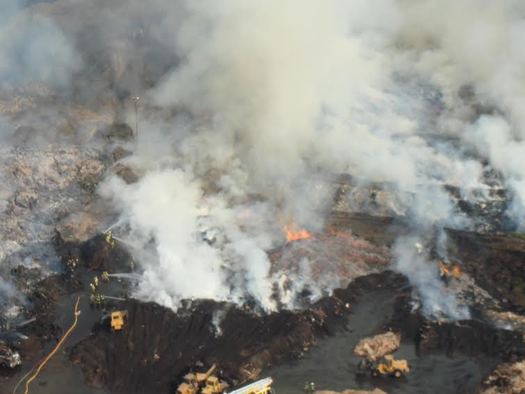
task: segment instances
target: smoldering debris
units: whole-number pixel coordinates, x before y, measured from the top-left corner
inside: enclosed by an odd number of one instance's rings
[[[475,355],[476,336],[504,338],[486,349],[489,356],[507,360],[498,348],[520,348],[520,342],[488,327],[487,322],[499,324],[506,312],[523,313],[523,288],[519,274],[522,245],[508,234],[523,229],[525,199],[523,89],[523,5],[517,1],[466,1],[330,0],[324,2],[228,0],[221,2],[115,0],[31,2],[5,0],[0,11],[0,136],[6,165],[0,165],[0,214],[3,219],[0,236],[0,298],[10,315],[42,309],[44,336],[52,337],[55,303],[72,292],[85,292],[91,271],[108,271],[125,286],[125,294],[108,294],[113,303],[122,298],[139,316],[130,315],[130,322],[143,322],[129,337],[156,330],[158,314],[178,322],[171,311],[181,312],[184,322],[198,321],[199,308],[206,310],[206,337],[214,347],[238,331],[227,325],[229,312],[253,322],[257,336],[260,322],[270,318],[297,321],[317,302],[335,302],[326,310],[339,312],[338,289],[378,277],[388,282],[391,268],[402,274],[408,322],[430,321],[432,340],[408,334],[425,349],[460,348]],[[124,360],[114,355],[104,372],[86,367],[93,379],[118,391],[137,382],[119,370]],[[172,364],[155,363],[166,356],[133,341],[153,374],[162,373],[162,385],[173,378]],[[273,347],[258,350],[251,346],[229,366],[258,353],[262,364],[248,370],[286,359]],[[463,268],[465,277],[455,282],[440,279],[438,263]],[[305,324],[307,345],[294,342],[287,350],[295,357],[313,344],[312,323]],[[101,346],[93,358],[106,361],[105,332],[99,325],[92,340]],[[228,304],[226,317],[210,309]],[[271,327],[267,344],[281,335]],[[177,373],[189,362],[177,359]],[[454,335],[465,335],[465,341],[456,341]]]
[[[497,172],[500,185],[511,190],[508,203],[499,206],[519,229],[522,175],[518,159],[506,163],[501,157],[522,157],[514,136],[520,135],[521,121],[515,109],[520,90],[501,88],[515,85],[522,60],[512,46],[520,36],[518,4],[492,4],[482,12],[470,1],[460,5],[448,1],[438,6],[454,15],[474,15],[474,19],[451,18],[447,26],[435,18],[437,4],[429,0],[423,3],[377,0],[365,6],[358,1],[344,2],[338,0],[306,5],[294,0],[285,6],[275,1],[263,5],[232,0],[220,7],[210,2],[203,6],[186,1],[142,3],[134,1],[118,1],[110,6],[62,0],[33,6],[10,0],[2,13],[4,24],[0,49],[6,60],[2,70],[12,91],[23,92],[29,108],[47,114],[37,119],[52,120],[62,115],[53,109],[72,99],[83,110],[96,115],[106,111],[114,125],[141,125],[139,133],[131,127],[104,129],[112,141],[116,130],[127,135],[123,144],[132,154],[113,171],[131,185],[124,186],[110,176],[101,194],[114,204],[135,245],[147,245],[153,239],[149,252],[137,257],[145,272],[142,296],[175,306],[183,296],[209,296],[224,300],[255,297],[264,308],[271,309],[269,280],[270,266],[264,252],[279,245],[279,229],[291,219],[300,227],[318,231],[324,222],[320,207],[333,191],[316,184],[305,187],[295,180],[348,173],[364,185],[380,182],[390,185],[388,193],[376,192],[375,199],[389,208],[383,214],[401,215],[423,232],[434,226],[481,229],[484,224],[464,212],[469,207],[487,206],[491,188],[485,174]],[[200,215],[187,216],[178,230],[181,239],[174,253],[170,225],[152,229],[150,224],[126,213],[145,209],[144,200],[152,211],[157,204],[173,222],[189,211],[209,210],[208,224],[228,234],[228,245],[207,246],[193,240]],[[196,274],[197,266],[215,274],[207,294],[192,293],[170,283],[180,276]],[[232,275],[218,274],[224,266],[246,274],[237,276],[245,290],[235,295],[224,291]],[[485,23],[486,48],[482,51],[469,39],[479,26],[476,21]],[[81,141],[94,134],[82,123],[68,122],[65,129],[83,129]],[[508,67],[500,70],[492,60],[506,52]],[[6,110],[7,122],[25,120]],[[31,100],[37,90],[52,100]],[[22,125],[31,139],[42,133]],[[361,209],[358,195],[352,194],[353,208]],[[177,194],[164,189],[171,183],[177,183]],[[156,196],[170,196],[166,203],[158,203]],[[190,258],[197,261],[190,264],[172,263]],[[458,192],[453,196],[442,185],[448,185]],[[463,203],[463,212],[456,207],[458,195]],[[233,220],[248,212],[250,220]],[[495,111],[479,111],[483,107],[494,107]],[[137,195],[146,188],[151,191],[148,195]],[[51,134],[43,139],[57,141]]]

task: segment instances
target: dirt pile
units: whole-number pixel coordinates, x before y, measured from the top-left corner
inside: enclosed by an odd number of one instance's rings
[[[399,290],[407,285],[406,279],[389,271],[357,279],[345,289],[336,290],[332,297],[323,298],[309,309],[301,312],[282,311],[268,315],[256,315],[249,309],[211,301],[201,301],[190,303],[176,313],[153,303],[143,303],[132,300],[119,307],[128,310],[128,321],[124,331],[112,334],[105,326],[97,325],[93,335],[81,341],[72,350],[71,359],[82,367],[88,383],[99,386],[104,385],[114,392],[149,392],[168,393],[189,365],[218,363],[222,374],[239,382],[257,377],[262,368],[300,357],[316,343],[318,338],[333,333],[347,321],[353,304],[364,294],[378,288],[391,288]]]
[[[311,282],[316,284],[310,291],[319,291],[319,289],[344,288],[355,278],[387,269],[391,258],[389,250],[386,246],[378,246],[362,238],[357,237],[347,231],[336,231],[314,235],[310,238],[288,243],[269,254],[272,265],[271,274],[294,278],[307,277],[306,289]]]
[[[510,363],[503,364],[497,367],[483,383],[484,388],[481,394],[519,394],[525,392],[525,361],[521,361],[512,364]]]
[[[72,242],[64,240],[60,231],[55,231],[52,242],[57,254],[62,262],[64,270],[70,275],[74,277],[79,273],[96,271],[92,275],[106,271],[109,273],[129,273],[133,272],[135,268],[133,259],[126,247],[114,239],[111,232],[96,235],[84,242]]]
[[[373,216],[368,214],[339,211],[334,210],[330,214],[327,220],[327,229],[334,231],[347,230],[351,229],[353,235],[368,240],[376,245],[387,246],[391,246],[394,241],[401,235],[407,232],[407,226],[401,221],[392,217],[385,217]]]
[[[2,226],[0,245],[0,261],[18,252],[22,252],[21,258],[29,255],[34,259],[38,259],[42,240],[51,239],[55,226],[64,228],[64,232],[77,240],[84,240],[94,235],[94,228],[87,225],[78,227],[71,223],[75,220],[71,217],[84,213],[83,223],[94,222],[86,217],[90,214],[90,205],[93,201],[93,188],[100,180],[106,167],[98,152],[82,150],[76,147],[58,147],[45,150],[7,148],[2,150],[2,159],[0,163],[0,181],[4,186],[1,191],[3,204],[0,215]]]
[[[372,360],[376,360],[384,356],[393,352],[399,348],[401,343],[401,338],[400,334],[392,332],[386,332],[388,333],[381,334],[360,340],[356,347],[354,349],[354,354]]]
[[[22,308],[24,297],[32,291],[31,287],[42,278],[53,273],[56,268],[59,260],[51,241],[56,229],[59,229],[63,237],[69,240],[82,241],[92,237],[104,216],[104,207],[95,202],[94,189],[102,177],[106,168],[106,163],[99,151],[70,146],[50,146],[45,149],[21,148],[3,148],[0,163],[0,182],[3,186],[0,192],[0,269],[0,275],[7,285],[0,289],[0,295],[5,301],[0,307],[0,313],[4,315],[6,309],[14,307]]]
[[[491,320],[498,326],[502,328],[510,329],[523,332],[525,333],[525,316],[517,314],[510,312],[499,312],[491,310],[486,311],[486,316]]]
[[[409,338],[414,341],[418,355],[428,354],[438,352],[451,356],[458,354],[473,356],[483,355],[505,361],[517,358],[525,357],[525,343],[521,332],[508,330],[495,327],[491,321],[481,320],[463,320],[457,321],[435,320],[427,320],[418,310],[414,311],[410,300],[399,297],[396,302],[395,312],[387,327],[401,334],[402,338]]]
[[[498,235],[477,234],[463,231],[447,230],[449,238],[449,257],[454,258],[462,262],[462,268],[475,280],[477,284],[501,302],[503,307],[512,311],[520,313],[525,313],[525,278],[523,274],[525,270],[525,238],[514,234]]]

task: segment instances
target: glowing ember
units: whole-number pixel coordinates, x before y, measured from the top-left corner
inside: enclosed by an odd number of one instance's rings
[[[312,234],[306,230],[302,229],[298,229],[293,225],[285,225],[284,227],[284,231],[286,235],[288,243],[289,242],[311,238]]]

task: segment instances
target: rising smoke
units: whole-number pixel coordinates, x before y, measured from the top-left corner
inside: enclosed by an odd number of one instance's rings
[[[35,14],[29,12],[23,8],[24,2],[15,0],[1,0],[0,5],[1,9],[0,14],[0,88],[15,88],[30,83],[45,84],[52,88],[68,88],[71,82],[71,78],[79,66],[79,58],[72,44],[52,20],[43,15]]]
[[[97,98],[109,89],[119,98],[140,94],[144,107],[162,108],[155,112],[142,111],[134,155],[124,160],[144,175],[138,183],[129,185],[110,177],[99,191],[122,213],[116,231],[123,230],[144,271],[137,295],[176,308],[183,298],[211,298],[236,301],[254,300],[266,311],[277,307],[272,292],[280,278],[271,274],[267,251],[283,242],[281,227],[288,223],[320,231],[331,191],[315,180],[347,172],[364,184],[387,181],[404,199],[406,214],[417,234],[431,233],[446,226],[469,228],[469,219],[459,212],[443,184],[457,186],[464,199],[487,198],[473,191],[487,190],[485,175],[489,169],[501,173],[503,185],[514,193],[509,215],[518,229],[524,228],[525,182],[524,152],[525,120],[520,110],[525,97],[523,78],[525,51],[520,44],[525,33],[525,6],[521,1],[385,0],[283,0],[167,1],[148,2],[122,1],[111,6],[75,5],[82,11],[70,12],[68,24],[55,12],[44,22],[38,20],[10,36],[8,22],[0,33],[0,52],[7,61],[0,63],[0,76],[11,83],[22,84],[29,75],[62,91],[79,90]],[[395,266],[418,287],[429,312],[440,311],[456,318],[466,313],[441,295],[442,289],[432,266],[414,251],[415,237],[401,238],[394,249]],[[111,84],[92,77],[111,69]],[[75,2],[60,0],[57,6],[66,8]],[[127,115],[133,125],[133,110]]]
[[[405,202],[416,233],[429,233],[444,226],[469,227],[469,220],[457,210],[443,184],[458,186],[464,198],[478,198],[471,191],[484,188],[485,158],[506,177],[506,185],[517,193],[513,207],[521,204],[520,184],[524,171],[518,159],[510,163],[502,157],[519,157],[523,149],[515,140],[522,131],[515,100],[524,91],[508,91],[520,69],[521,58],[512,51],[520,31],[518,3],[488,1],[484,10],[476,2],[346,1],[262,1],[231,1],[223,2],[181,2],[187,16],[180,22],[172,47],[179,61],[147,95],[159,106],[176,108],[188,115],[179,126],[166,126],[170,139],[159,138],[164,145],[160,151],[149,146],[143,151],[163,154],[155,162],[133,158],[152,171],[136,186],[111,185],[105,192],[115,195],[134,232],[142,233],[135,240],[152,238],[157,257],[147,261],[140,295],[174,306],[182,297],[207,297],[238,300],[251,295],[266,309],[272,309],[271,288],[279,280],[271,276],[265,250],[282,242],[278,235],[279,220],[286,216],[309,228],[320,228],[320,197],[311,190],[301,190],[296,180],[347,172],[364,182],[389,182],[411,197]],[[414,250],[415,238],[399,239],[394,250],[396,265],[420,289],[428,312],[441,312],[453,317],[465,317],[468,313],[446,297],[432,265]],[[197,236],[203,220],[206,228],[217,228],[224,238],[211,246]],[[473,123],[478,116],[475,106],[465,100],[463,91],[472,91],[472,100],[494,110]],[[249,230],[241,211],[246,211],[254,231]],[[204,289],[187,284],[200,281],[207,284]],[[263,202],[254,205],[253,195],[260,196]],[[202,218],[198,213],[203,206],[208,213]],[[142,206],[143,217],[134,211]],[[165,178],[153,186],[150,181]],[[441,20],[443,12],[452,17]],[[146,131],[143,140],[151,137]]]

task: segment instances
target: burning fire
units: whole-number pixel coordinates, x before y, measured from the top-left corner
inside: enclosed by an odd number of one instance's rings
[[[445,278],[451,277],[457,279],[462,275],[461,267],[458,264],[450,265],[440,261],[439,264],[440,272],[440,276],[443,277],[447,277]]]
[[[293,225],[285,225],[284,228],[284,232],[286,235],[288,243],[289,242],[305,239],[311,238],[312,234],[306,230],[304,229],[297,229],[296,225],[291,224]]]

